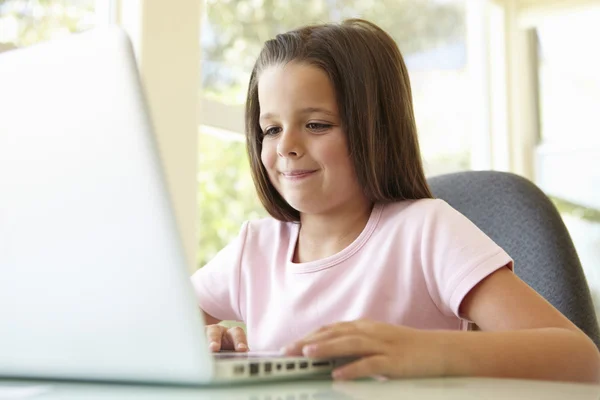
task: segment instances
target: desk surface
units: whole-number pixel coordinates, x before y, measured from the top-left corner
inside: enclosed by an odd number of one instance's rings
[[[443,399],[447,400],[490,399],[525,399],[598,400],[600,396],[600,385],[593,385],[532,381],[491,379],[454,378],[450,379],[402,380],[382,382],[372,381],[333,382],[323,380],[244,385],[225,387],[188,388],[176,387],[74,383],[0,380],[0,399],[64,400],[69,399],[107,399],[116,400],[123,399],[218,400],[222,399],[235,400],[318,400],[333,399],[337,400],[364,399]]]

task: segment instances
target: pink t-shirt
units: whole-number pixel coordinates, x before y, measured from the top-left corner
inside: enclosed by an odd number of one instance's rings
[[[512,260],[504,251],[465,217],[442,200],[425,199],[375,205],[365,228],[352,244],[337,254],[314,262],[292,263],[292,259],[299,230],[299,224],[281,222],[270,218],[245,223],[238,237],[205,266],[197,271],[191,278],[201,309],[218,319],[245,321],[250,350],[276,350],[326,324],[363,318],[423,329],[461,329],[466,325],[458,314],[461,301],[474,286],[492,272],[507,265],[512,269]]]

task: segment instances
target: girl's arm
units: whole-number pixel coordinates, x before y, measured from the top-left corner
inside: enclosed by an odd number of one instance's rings
[[[217,324],[221,322],[221,320],[216,318],[212,316],[206,312],[202,310],[204,318],[205,324],[208,325],[212,325]]]
[[[448,375],[490,376],[596,382],[600,382],[600,354],[595,344],[579,329],[537,293],[505,267],[492,274],[471,290],[461,304],[461,314],[478,325],[483,332],[473,332],[469,334],[458,332],[449,333],[439,336],[440,344],[445,349]]]
[[[369,321],[344,322],[324,327],[285,349],[288,354],[303,354],[310,357],[322,358],[356,356],[359,360],[333,371],[334,378],[345,379],[377,375],[392,377],[458,376],[473,376],[591,382],[600,383],[600,354],[595,344],[573,324],[532,289],[505,267],[490,275],[471,290],[461,304],[461,314],[478,325],[483,332],[439,331],[420,330]]]

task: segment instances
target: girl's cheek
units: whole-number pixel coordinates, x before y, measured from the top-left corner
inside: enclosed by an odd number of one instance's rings
[[[275,165],[277,157],[275,149],[269,144],[265,144],[262,149],[261,156],[261,160],[264,167],[268,170],[272,169]]]

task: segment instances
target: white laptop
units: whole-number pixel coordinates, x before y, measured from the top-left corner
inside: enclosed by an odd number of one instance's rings
[[[336,361],[295,358],[232,357],[216,360],[208,350],[203,319],[196,304],[163,173],[131,46],[126,35],[119,28],[107,28],[0,54],[0,377],[190,384],[202,384],[244,380],[286,378],[328,372]]]

